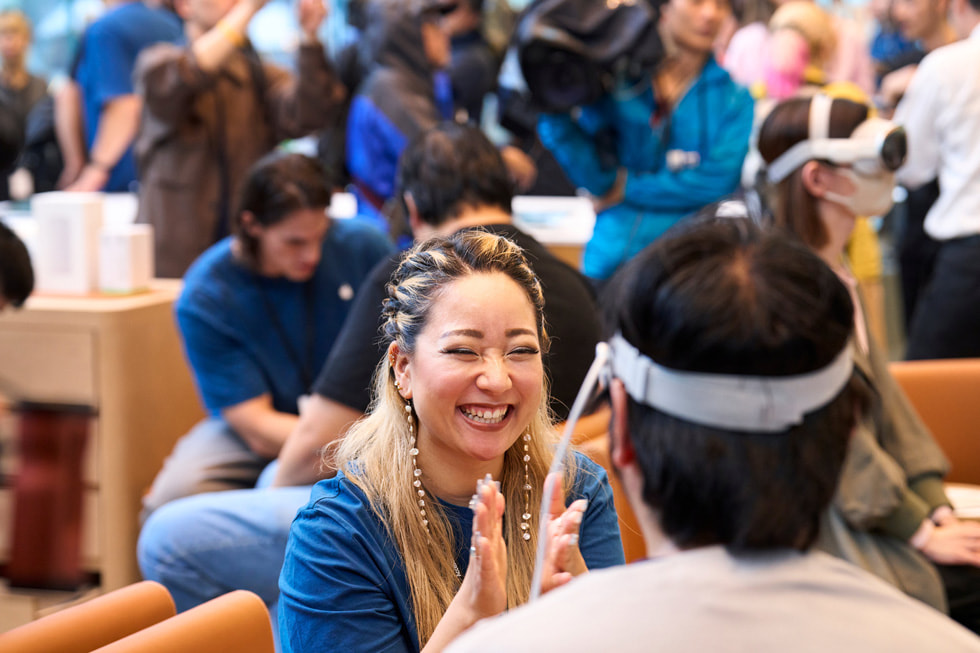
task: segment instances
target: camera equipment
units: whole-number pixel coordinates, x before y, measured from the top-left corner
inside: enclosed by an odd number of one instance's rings
[[[882,172],[894,172],[904,163],[907,153],[907,141],[904,129],[887,120],[875,117],[869,118],[859,125],[848,138],[829,138],[830,111],[833,101],[829,96],[818,94],[812,98],[809,114],[809,138],[794,145],[781,155],[768,166],[768,178],[771,183],[778,183],[807,161],[816,159],[829,161],[835,164],[851,164],[855,172],[868,176],[874,176]]]
[[[611,88],[618,77],[637,79],[652,72],[663,57],[663,46],[657,30],[661,5],[666,0],[535,0],[520,17],[515,32],[515,41],[523,74],[535,102],[545,111],[560,112],[595,101]]]

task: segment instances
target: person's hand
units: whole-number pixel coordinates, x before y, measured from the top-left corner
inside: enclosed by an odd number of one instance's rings
[[[306,43],[313,43],[318,41],[317,33],[323,21],[328,16],[328,10],[326,5],[323,0],[299,0],[297,8],[298,12],[298,20]]]
[[[542,575],[542,594],[571,581],[573,577],[587,572],[588,570],[578,545],[579,531],[588,502],[584,499],[576,500],[566,509],[563,504],[562,478],[558,472],[547,476],[545,487],[555,485],[548,511],[547,524],[547,536],[544,564]]]
[[[926,541],[919,548],[923,554],[935,563],[947,565],[967,564],[976,566],[980,566],[980,523],[959,520],[955,519],[948,519],[941,525],[935,527]]]
[[[56,188],[60,190],[64,190],[77,180],[84,167],[84,160],[72,161],[66,160],[62,171],[56,183]]]
[[[75,181],[65,188],[65,192],[92,192],[101,191],[109,181],[109,171],[103,167],[90,164],[84,167],[81,173]]]
[[[457,597],[465,601],[474,621],[502,613],[506,609],[507,601],[506,583],[507,569],[507,553],[503,533],[504,498],[493,481],[489,478],[479,481],[473,504],[474,515],[469,564]]]
[[[537,169],[533,160],[524,152],[515,146],[508,145],[501,148],[500,153],[512,181],[519,192],[523,192],[529,189],[535,182],[537,175]]]
[[[596,197],[592,200],[594,209],[597,214],[605,210],[621,203],[624,199],[627,174],[625,168],[621,168],[617,171],[617,175],[613,185],[607,193],[600,197]]]

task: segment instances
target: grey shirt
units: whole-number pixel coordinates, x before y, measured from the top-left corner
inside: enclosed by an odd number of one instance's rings
[[[447,649],[450,653],[559,651],[569,653],[580,651],[774,651],[856,653],[942,651],[946,653],[980,651],[980,639],[941,613],[909,597],[857,567],[822,553],[775,552],[735,558],[717,545],[592,573],[548,594],[534,604],[511,611],[504,616],[479,623]]]

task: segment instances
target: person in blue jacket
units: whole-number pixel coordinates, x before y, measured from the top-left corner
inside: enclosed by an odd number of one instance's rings
[[[408,141],[442,121],[453,118],[453,100],[450,79],[446,70],[450,60],[450,38],[441,23],[442,10],[453,8],[438,0],[367,0],[365,8],[366,26],[361,43],[362,60],[370,70],[352,101],[347,124],[347,165],[358,201],[358,215],[386,230],[388,226],[382,217],[383,204],[393,196],[398,158]]]
[[[583,271],[592,279],[603,280],[677,221],[736,189],[752,126],[753,102],[748,91],[735,83],[711,56],[712,44],[730,9],[728,0],[670,0],[662,7],[662,34],[667,55],[650,79],[619,84],[595,103],[569,114],[542,114],[537,125],[541,141],[551,150],[572,182],[595,196],[597,215],[594,234],[584,250]]]

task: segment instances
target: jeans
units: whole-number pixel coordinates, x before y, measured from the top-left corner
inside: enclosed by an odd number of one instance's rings
[[[311,486],[285,488],[264,488],[207,493],[179,499],[164,505],[150,515],[141,532],[138,544],[138,560],[144,578],[162,583],[172,594],[178,611],[183,611],[233,590],[242,589],[254,592],[270,606],[274,633],[278,632],[275,616],[279,577],[291,523],[296,513],[309,501]]]

